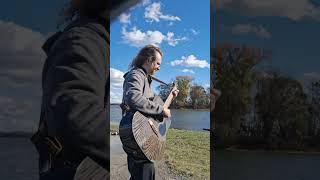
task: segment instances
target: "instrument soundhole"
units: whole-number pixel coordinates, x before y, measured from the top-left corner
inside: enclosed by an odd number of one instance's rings
[[[167,121],[163,121],[163,122],[159,124],[159,132],[161,136],[162,136],[166,135],[167,127],[166,123],[167,125]]]

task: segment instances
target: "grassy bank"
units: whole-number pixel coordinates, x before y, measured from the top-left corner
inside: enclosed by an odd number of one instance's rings
[[[112,132],[116,132],[114,131],[118,132],[119,128],[119,125],[117,124],[110,124],[110,131]]]
[[[185,130],[169,129],[167,136],[167,144],[165,154],[166,161],[170,168],[177,174],[185,176],[192,177],[192,179],[209,179],[210,173],[210,136],[208,132],[201,132]]]

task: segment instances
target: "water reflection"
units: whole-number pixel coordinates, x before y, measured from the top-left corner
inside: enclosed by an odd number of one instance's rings
[[[187,109],[183,110],[179,109],[172,109],[171,112],[172,116],[171,121],[172,119],[171,126],[172,128],[183,129],[194,130],[199,131],[204,129],[202,128],[210,128],[210,117],[209,110],[197,110]],[[115,123],[117,124],[120,122],[121,118],[121,110],[119,106],[117,105],[111,105],[110,110],[111,110],[110,114],[111,118],[111,123]]]

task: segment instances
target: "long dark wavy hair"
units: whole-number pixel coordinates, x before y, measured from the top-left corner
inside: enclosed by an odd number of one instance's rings
[[[141,66],[143,65],[145,61],[149,60],[154,61],[156,60],[156,52],[158,52],[163,58],[163,53],[159,47],[155,46],[150,44],[145,46],[139,51],[138,55],[134,58],[129,66],[129,70],[130,69]]]
[[[103,14],[101,13],[107,14],[105,13],[109,8],[109,1],[107,0],[67,0],[63,8],[59,14],[58,22],[57,26],[58,28],[61,26],[66,24],[83,15],[88,16],[97,16]],[[107,18],[109,17],[104,17]]]

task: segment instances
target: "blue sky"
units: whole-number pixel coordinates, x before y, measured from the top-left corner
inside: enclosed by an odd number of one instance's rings
[[[213,15],[214,31],[213,36],[214,44],[218,43],[228,42],[239,45],[245,44],[251,47],[261,47],[272,51],[272,57],[266,65],[280,71],[283,75],[292,77],[302,82],[306,85],[312,81],[320,80],[320,48],[319,44],[320,38],[320,1],[304,0],[271,0],[267,1],[251,0],[217,0],[214,6],[215,10]]]
[[[111,76],[111,103],[116,103],[121,102],[122,94],[123,73],[128,72],[128,66],[138,52],[140,48],[147,44],[154,44],[160,47],[164,54],[161,70],[155,75],[166,82],[171,82],[178,75],[189,75],[195,77],[193,82],[209,88],[210,77],[209,73],[210,53],[210,1],[206,0],[200,1],[184,1],[180,0],[172,1],[167,0],[159,1],[153,1],[145,1],[120,16],[111,26],[111,54],[110,58]],[[154,81],[153,86],[154,90],[158,84]]]

